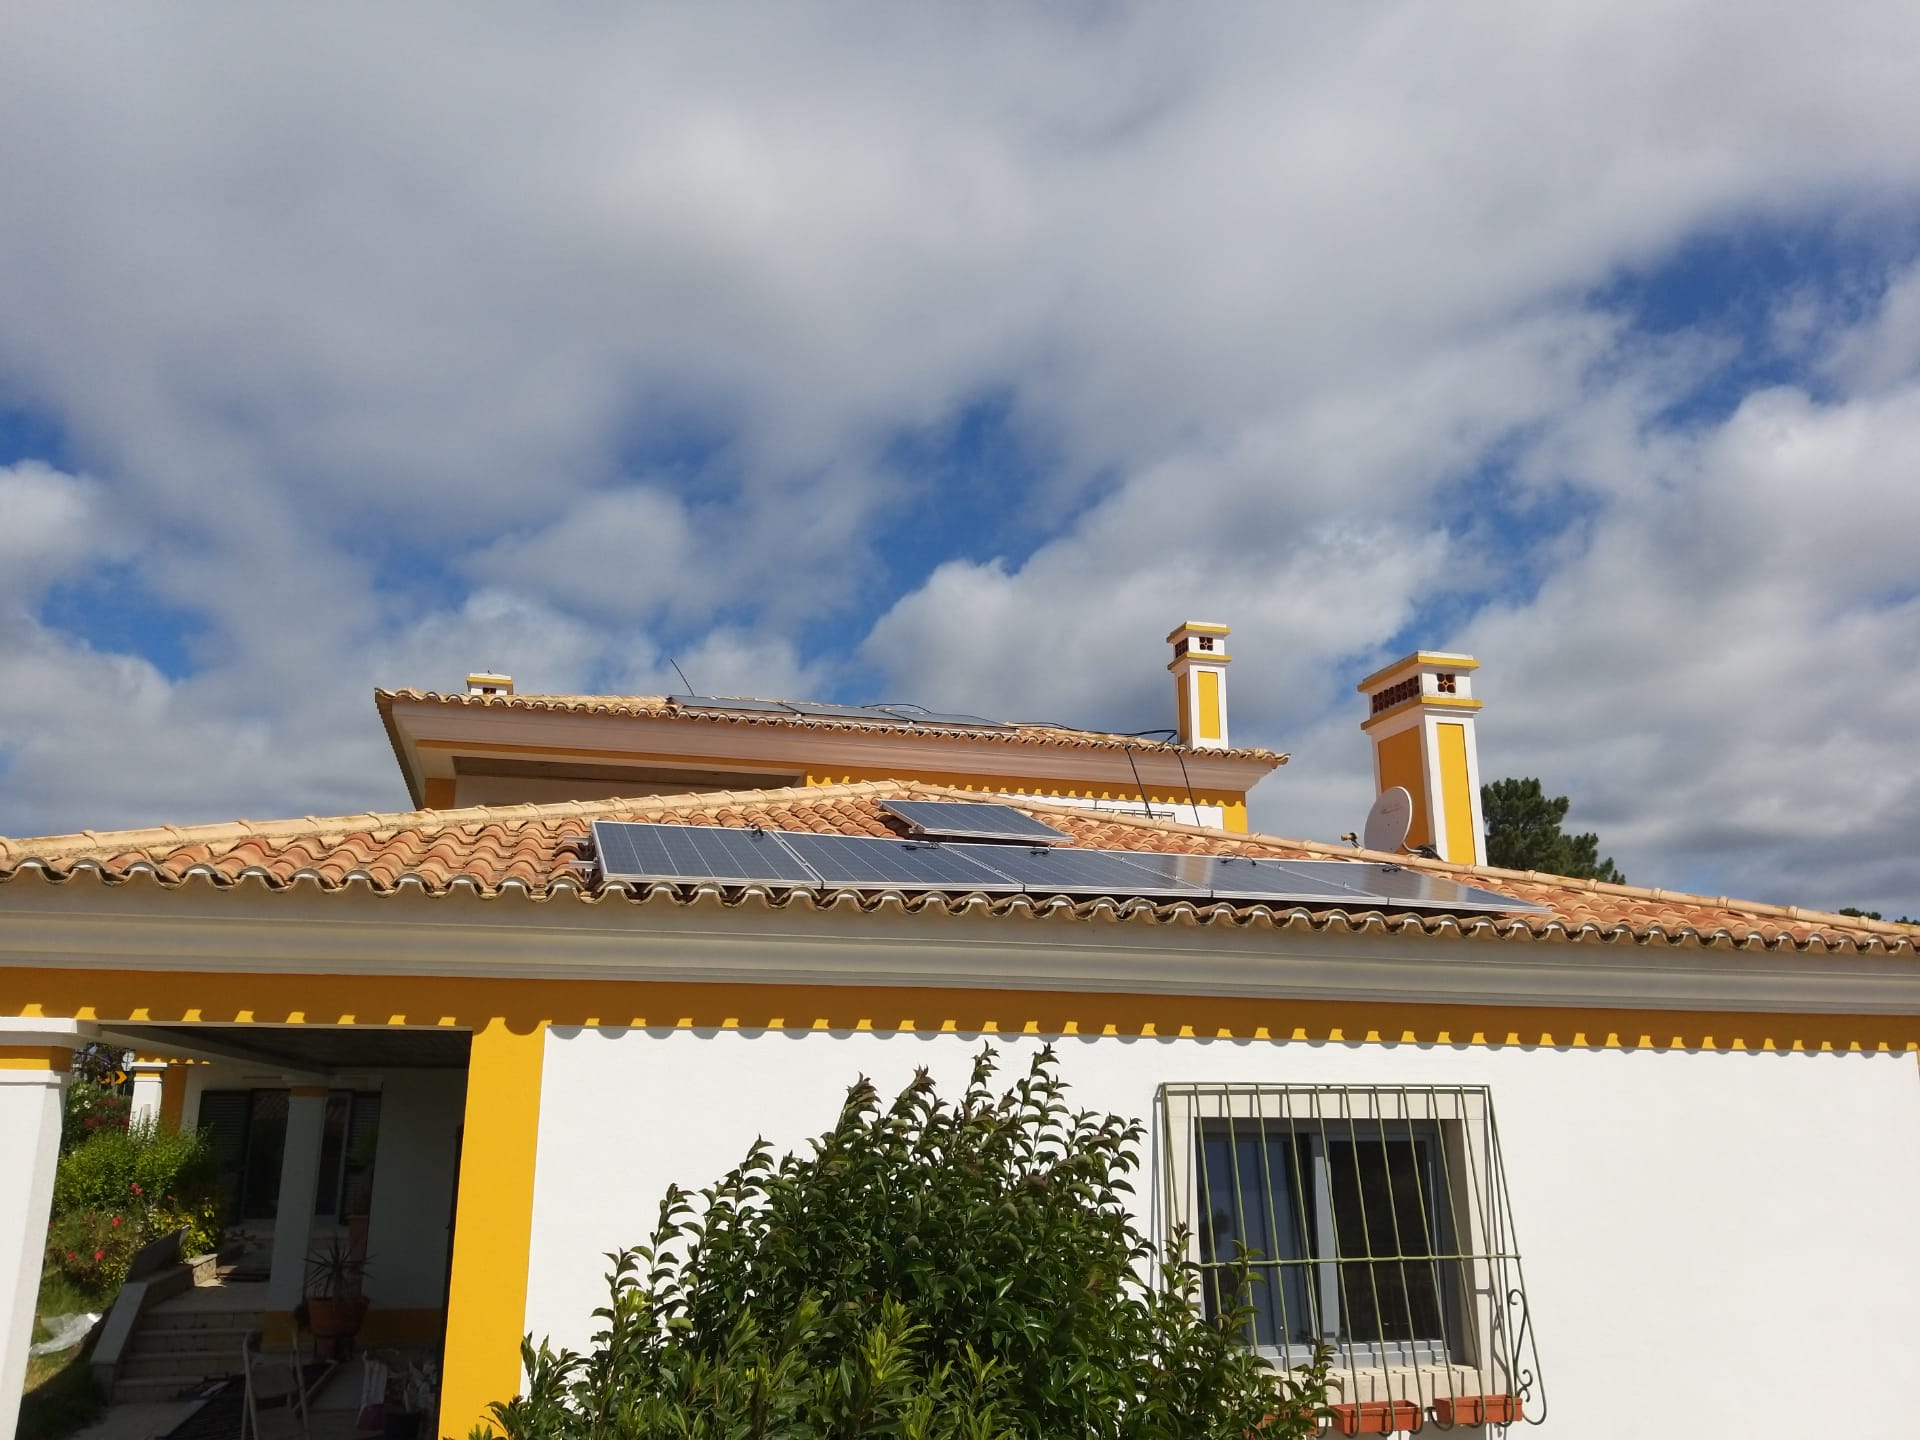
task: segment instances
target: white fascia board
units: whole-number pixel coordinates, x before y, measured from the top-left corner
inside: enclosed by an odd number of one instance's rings
[[[48,887],[26,879],[0,892],[0,966],[31,967],[993,989],[1322,1000],[1825,1014],[1920,1014],[1920,970],[1907,955],[1714,944],[1450,934],[1375,926],[1361,931],[1190,920],[1168,924],[1145,916],[1081,919],[910,911],[896,903],[866,912],[849,903],[823,910],[800,901],[787,905],[605,901],[591,906],[563,896],[539,905],[517,896],[324,893],[311,884],[293,891],[166,891],[144,879],[102,891],[83,881]]]
[[[413,751],[425,740],[454,744],[460,753],[516,755],[510,747],[533,746],[566,752],[589,752],[608,763],[686,762],[724,762],[734,768],[784,774],[808,768],[948,772],[1131,785],[1130,753],[1144,781],[1183,787],[1189,775],[1195,788],[1246,790],[1274,768],[1271,762],[1187,752],[1185,777],[1174,754],[1148,749],[1092,748],[986,740],[901,727],[878,733],[764,725],[656,717],[540,711],[486,711],[483,724],[466,708],[418,701],[394,704],[395,723]]]

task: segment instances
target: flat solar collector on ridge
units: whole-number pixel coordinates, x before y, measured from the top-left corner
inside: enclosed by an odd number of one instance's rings
[[[1035,819],[1009,805],[985,802],[895,800],[880,800],[881,809],[905,821],[918,833],[933,837],[1022,840],[1032,844],[1055,845],[1070,844],[1071,838],[1064,831]]]

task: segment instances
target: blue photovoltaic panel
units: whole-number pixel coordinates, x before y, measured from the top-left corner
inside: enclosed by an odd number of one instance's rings
[[[1094,850],[1026,844],[942,843],[729,828],[595,821],[592,830],[602,877],[614,880],[900,889],[924,891],[1050,894],[1264,902],[1324,908],[1510,913],[1542,911],[1541,907],[1423,871],[1373,862],[1293,860]]]
[[[1007,723],[969,714],[937,712],[910,706],[881,706],[875,708],[903,719],[922,724],[991,729],[1010,728]]]
[[[1069,835],[1008,805],[982,802],[881,800],[880,808],[906,821],[917,833],[935,837],[1020,840],[1036,844],[1070,844]]]
[[[1367,891],[1377,899],[1382,908],[1402,908],[1447,911],[1487,910],[1513,912],[1528,911],[1544,913],[1546,908],[1416,869],[1373,863],[1364,866],[1369,872],[1363,883]]]
[[[1239,856],[1208,856],[1205,883],[1218,899],[1251,899],[1324,904],[1331,898],[1360,900],[1372,893],[1365,888],[1364,866],[1350,862],[1298,862]],[[1311,867],[1318,863],[1324,871],[1316,874]]]
[[[1029,894],[1095,894],[1122,897],[1137,896],[1207,898],[1206,890],[1135,861],[1168,858],[1058,847],[1041,848],[1018,845],[957,844],[946,846],[1019,882],[1022,889]]]
[[[722,827],[663,825],[594,821],[593,828],[595,850],[602,876],[608,879],[668,881],[690,883],[709,881],[730,884],[769,882],[813,886],[819,880],[772,832]]]
[[[780,702],[740,697],[717,697],[693,695],[674,695],[667,698],[680,708],[791,715],[789,708]]]
[[[868,707],[816,702],[786,701],[786,708],[793,713],[809,717],[854,719],[885,724],[901,723],[901,717]]]
[[[1021,886],[950,847],[923,842],[870,837],[781,832],[781,840],[830,886],[950,891],[1017,892]]]

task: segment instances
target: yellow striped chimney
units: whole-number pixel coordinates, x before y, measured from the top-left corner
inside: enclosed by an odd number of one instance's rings
[[[1420,651],[1369,675],[1357,688],[1369,698],[1369,715],[1362,726],[1372,739],[1377,792],[1403,786],[1412,798],[1412,819],[1407,845],[1430,845],[1448,862],[1477,865],[1487,863],[1474,721],[1482,702],[1472,697],[1472,675],[1479,663],[1469,655]]]
[[[1229,748],[1225,668],[1232,658],[1226,653],[1227,626],[1190,620],[1172,631],[1167,638],[1174,647],[1174,658],[1168,667],[1175,679],[1180,744],[1197,748]]]

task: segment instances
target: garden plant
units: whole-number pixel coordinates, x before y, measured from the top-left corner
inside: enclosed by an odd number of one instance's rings
[[[1143,1131],[1135,1120],[1069,1111],[1051,1048],[1001,1095],[992,1090],[993,1052],[985,1050],[957,1104],[941,1100],[924,1070],[888,1105],[865,1079],[853,1086],[837,1123],[805,1153],[777,1160],[762,1141],[719,1183],[694,1195],[670,1189],[650,1243],[615,1255],[599,1332],[585,1355],[526,1343],[527,1394],[493,1408],[493,1423],[510,1440],[615,1440],[899,1437],[903,1440],[1234,1440],[1310,1436],[1327,1399],[1327,1356],[1295,1372],[1273,1370],[1241,1342],[1244,1312],[1205,1317],[1193,1272],[1138,1233],[1127,1207]]]

